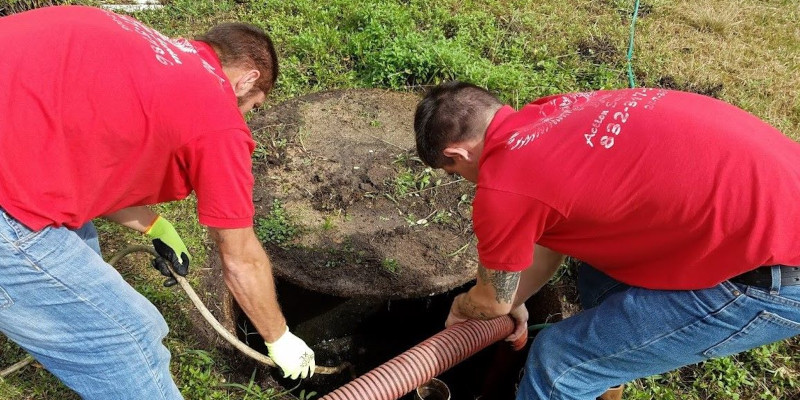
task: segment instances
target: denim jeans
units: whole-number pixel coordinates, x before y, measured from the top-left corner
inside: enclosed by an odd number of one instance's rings
[[[653,290],[631,287],[616,281],[585,263],[578,268],[578,286],[584,311],[542,330],[536,337],[531,347],[517,395],[518,400],[542,399],[577,400],[593,400],[611,387],[639,378],[662,373],[712,358],[730,355],[800,334],[800,286],[791,286],[763,288],[738,284],[727,281],[709,289],[677,291],[671,290]],[[780,272],[779,268],[773,268],[773,277]]]
[[[161,342],[169,330],[164,319],[153,305],[124,281],[117,271],[101,259],[96,230],[90,223],[77,230],[49,227],[34,233],[0,209],[0,332],[21,346],[64,383],[83,398],[108,400],[175,399],[182,398],[171,376],[169,368],[170,353]]]

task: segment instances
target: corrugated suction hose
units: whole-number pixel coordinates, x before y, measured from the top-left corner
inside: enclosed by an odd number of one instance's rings
[[[472,320],[451,326],[356,379],[321,398],[321,400],[395,400],[484,348],[508,336],[513,332],[515,324],[511,317],[505,316],[486,321]],[[527,341],[527,334],[515,343],[518,348]]]

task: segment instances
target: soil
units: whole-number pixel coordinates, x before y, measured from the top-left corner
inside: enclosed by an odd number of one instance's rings
[[[269,221],[277,204],[289,217],[289,240],[265,240],[277,276],[309,290],[344,297],[414,298],[441,293],[463,284],[474,277],[476,266],[475,240],[471,228],[470,206],[474,190],[470,183],[427,168],[416,157],[413,128],[413,113],[419,99],[417,95],[379,90],[351,90],[318,93],[294,99],[269,109],[248,122],[259,145],[254,159],[256,223]]]
[[[593,37],[580,41],[577,45],[579,55],[584,58],[600,64],[605,64],[612,65],[617,64],[625,58],[618,50],[613,42],[608,37]]]
[[[707,82],[702,83],[698,82],[682,81],[678,81],[673,75],[666,75],[659,78],[657,82],[657,86],[668,89],[678,90],[700,94],[712,97],[719,99],[725,86],[721,83]]]

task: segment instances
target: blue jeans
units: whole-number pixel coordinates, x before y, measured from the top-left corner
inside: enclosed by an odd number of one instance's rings
[[[96,230],[90,223],[77,230],[49,227],[34,233],[0,209],[0,332],[21,346],[70,388],[86,399],[108,400],[177,399],[182,398],[170,374],[169,366],[170,354],[161,342],[169,330],[164,319],[153,305],[124,281],[117,271],[101,259]]]
[[[763,288],[733,283],[726,281],[710,289],[681,291],[651,290],[628,286],[616,281],[588,265],[582,264],[578,269],[578,286],[584,311],[542,330],[536,337],[531,347],[517,395],[518,400],[544,399],[553,400],[593,400],[611,387],[639,378],[662,373],[712,358],[730,355],[800,334],[800,286],[791,286]],[[773,267],[773,276],[780,271]]]

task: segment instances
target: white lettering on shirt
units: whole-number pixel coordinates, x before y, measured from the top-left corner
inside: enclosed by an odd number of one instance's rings
[[[548,132],[553,128],[562,122],[573,113],[583,110],[585,106],[596,94],[592,92],[578,93],[566,94],[549,101],[543,105],[550,105],[554,106],[556,110],[535,121],[529,125],[521,127],[510,136],[506,144],[506,148],[510,150],[517,150],[526,146]]]
[[[150,43],[150,47],[154,52],[156,60],[162,64],[167,66],[180,65],[182,63],[176,52],[169,47],[170,39],[162,34],[150,28],[138,21],[130,17],[117,14],[104,10],[107,15],[113,19],[122,29],[138,33],[143,38]],[[183,50],[180,46],[176,46],[180,49]]]
[[[197,49],[193,46],[189,40],[182,38],[172,39],[130,17],[104,10],[104,12],[124,30],[138,33],[148,42],[155,55],[156,60],[160,63],[167,66],[181,65],[182,61],[176,52],[169,46],[170,44],[183,53],[190,54],[198,54]],[[203,68],[219,80],[220,85],[224,85],[227,81],[216,70],[213,66],[204,59],[200,58]]]
[[[646,89],[640,89],[632,93],[628,92],[623,93],[610,100],[605,102],[605,107],[593,121],[588,133],[584,133],[584,138],[587,145],[592,148],[596,148],[594,140],[596,136],[600,135],[599,144],[601,149],[611,149],[618,141],[619,136],[623,133],[625,125],[631,117],[631,115],[640,105],[647,110],[653,110],[658,100],[664,97],[668,92],[663,89]],[[603,124],[608,119],[607,123]]]

